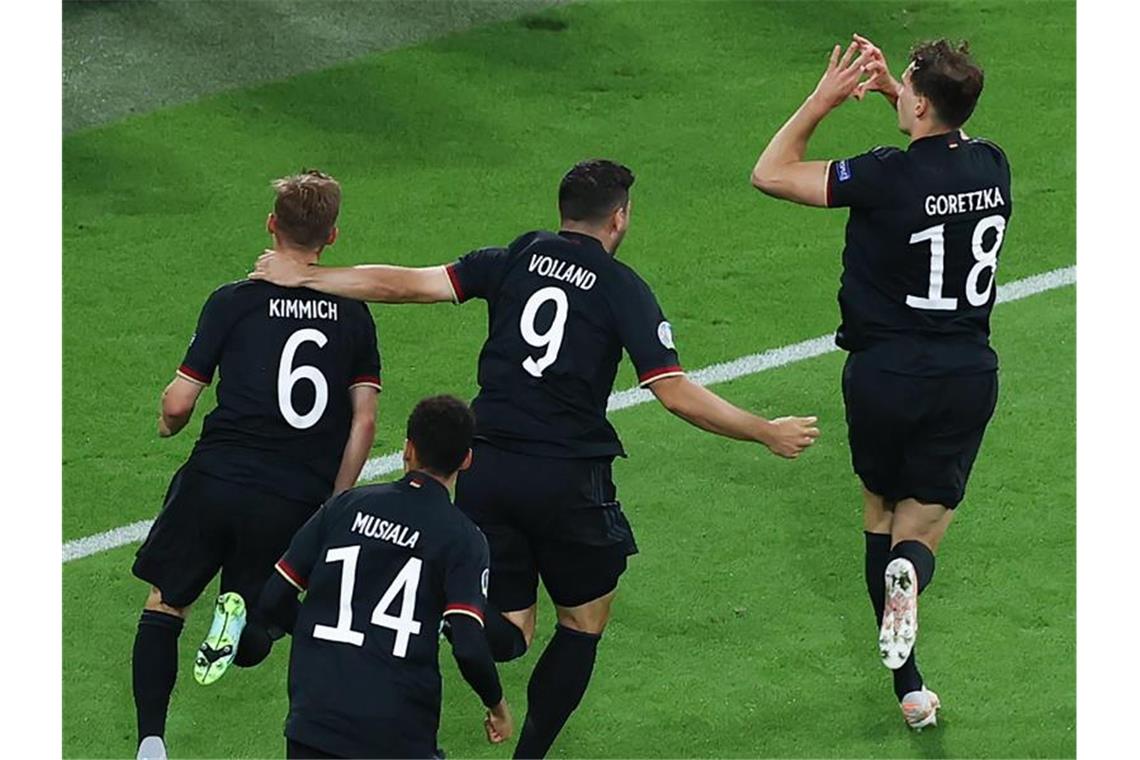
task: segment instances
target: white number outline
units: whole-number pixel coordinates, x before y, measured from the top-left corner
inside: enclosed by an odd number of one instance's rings
[[[293,333],[286,342],[283,348],[277,378],[279,410],[287,423],[295,429],[303,430],[313,427],[320,419],[327,407],[328,399],[328,384],[326,379],[317,367],[310,365],[292,366],[296,352],[302,343],[309,342],[317,343],[318,348],[323,348],[328,340],[324,333],[314,328],[302,328]],[[307,380],[313,384],[315,395],[313,407],[305,414],[300,414],[292,407],[292,390],[294,385],[301,380]]]
[[[538,290],[530,297],[525,305],[520,318],[520,327],[521,335],[528,345],[537,348],[547,348],[546,353],[537,359],[529,356],[521,363],[527,373],[536,378],[541,378],[545,369],[556,361],[564,338],[565,326],[569,311],[568,299],[565,292],[557,286],[548,286]],[[556,309],[551,325],[544,334],[537,333],[534,325],[539,309],[549,301],[554,301]]]

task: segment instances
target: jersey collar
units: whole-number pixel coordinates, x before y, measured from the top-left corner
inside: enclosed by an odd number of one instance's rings
[[[948,132],[929,136],[918,139],[910,143],[908,150],[922,150],[934,148],[956,148],[965,140],[959,129],[955,129]]]
[[[436,479],[430,475],[422,471],[413,470],[405,475],[401,482],[416,491],[438,495],[444,495],[450,502],[450,495],[446,487]]]
[[[561,230],[556,234],[570,242],[578,244],[585,244],[594,246],[604,251],[604,247],[601,241],[597,238],[587,234],[574,231]]]

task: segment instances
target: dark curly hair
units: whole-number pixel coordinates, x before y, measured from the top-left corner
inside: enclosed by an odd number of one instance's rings
[[[448,477],[458,470],[472,445],[475,423],[474,414],[467,404],[453,396],[440,395],[423,399],[414,408],[407,422],[406,438],[414,445],[419,463],[427,470],[437,475]]]
[[[630,188],[635,180],[632,170],[623,165],[606,159],[592,159],[578,163],[566,173],[559,186],[559,208],[562,219],[591,222],[601,221],[628,202]]]
[[[965,41],[956,44],[944,39],[918,43],[910,52],[911,82],[916,93],[927,98],[935,110],[938,120],[947,126],[956,128],[964,124],[972,114],[984,87],[984,72],[971,58],[969,44]]]

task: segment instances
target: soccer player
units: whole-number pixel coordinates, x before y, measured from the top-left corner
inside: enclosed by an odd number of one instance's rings
[[[614,258],[630,223],[630,190],[635,178],[627,167],[603,159],[576,164],[563,178],[559,189],[560,232],[528,231],[506,247],[474,250],[449,265],[424,268],[368,266],[341,269],[309,266],[271,251],[260,258],[252,277],[368,300],[394,303],[487,300],[490,330],[478,362],[479,393],[473,404],[477,422],[473,466],[458,478],[457,504],[486,534],[491,552],[491,583],[486,630],[495,659],[503,662],[523,655],[531,643],[536,621],[538,581],[541,577],[556,607],[557,628],[529,679],[527,712],[515,757],[543,757],[585,693],[620,578],[637,547],[611,478],[611,461],[625,452],[605,413],[623,348],[628,353],[641,381],[669,411],[705,430],[731,438],[761,443],[779,456],[795,458],[819,436],[815,417],[768,420],[741,410],[684,376],[670,325],[648,285],[632,269]]]
[[[158,435],[174,436],[188,424],[200,394],[218,372],[217,407],[206,418],[190,458],[173,477],[164,505],[134,563],[133,574],[151,584],[133,647],[133,680],[141,758],[165,757],[164,735],[167,709],[177,674],[177,644],[187,610],[221,569],[220,591],[212,627],[196,658],[195,677],[201,684],[213,683],[232,662],[247,667],[263,660],[271,646],[269,631],[245,604],[252,604],[293,535],[329,496],[353,485],[373,444],[380,366],[374,322],[364,303],[302,290],[286,290],[267,283],[244,280],[221,286],[207,299],[183,362],[162,396]],[[312,171],[275,181],[276,200],[267,227],[282,258],[310,264],[336,239],[341,190],[334,178]]]
[[[332,499],[298,532],[265,587],[260,604],[274,623],[293,634],[289,682],[290,709],[285,728],[288,758],[358,757],[369,758],[434,758],[441,706],[441,681],[438,663],[438,632],[444,619],[460,671],[488,709],[484,724],[488,740],[496,744],[510,737],[514,725],[482,627],[489,572],[488,546],[482,532],[451,503],[450,494],[459,471],[469,467],[475,420],[466,404],[448,395],[422,399],[409,416],[404,454],[405,477],[395,482],[355,488]],[[308,589],[301,605],[296,595]]]
[[[996,354],[989,345],[990,315],[995,299],[995,271],[1012,207],[1009,164],[1003,151],[990,141],[967,137],[960,129],[973,112],[983,88],[983,74],[966,47],[943,40],[916,45],[900,83],[891,77],[881,50],[858,34],[841,59],[838,45],[818,86],[769,143],[754,166],[752,182],[761,192],[805,205],[849,208],[839,301],[842,319],[835,341],[849,353],[842,380],[853,466],[864,487],[865,570],[867,589],[880,626],[879,647],[883,663],[893,671],[894,689],[907,724],[916,729],[936,724],[940,698],[926,687],[916,664],[917,598],[933,577],[937,547],[965,494],[968,477],[995,406],[998,390]],[[808,140],[819,122],[851,96],[859,98],[872,91],[881,92],[897,112],[898,127],[911,138],[907,150],[883,146],[842,161],[804,161]]]

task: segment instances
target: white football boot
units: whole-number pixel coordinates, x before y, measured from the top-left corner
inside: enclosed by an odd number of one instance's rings
[[[879,638],[880,655],[885,666],[892,670],[900,668],[908,659],[915,644],[918,630],[917,610],[918,584],[916,572],[912,563],[904,558],[896,558],[889,563],[885,572],[885,606]]]
[[[910,728],[920,731],[925,727],[937,725],[937,711],[940,707],[940,701],[938,695],[928,689],[924,686],[921,690],[909,692],[903,698],[900,705],[905,721]]]

